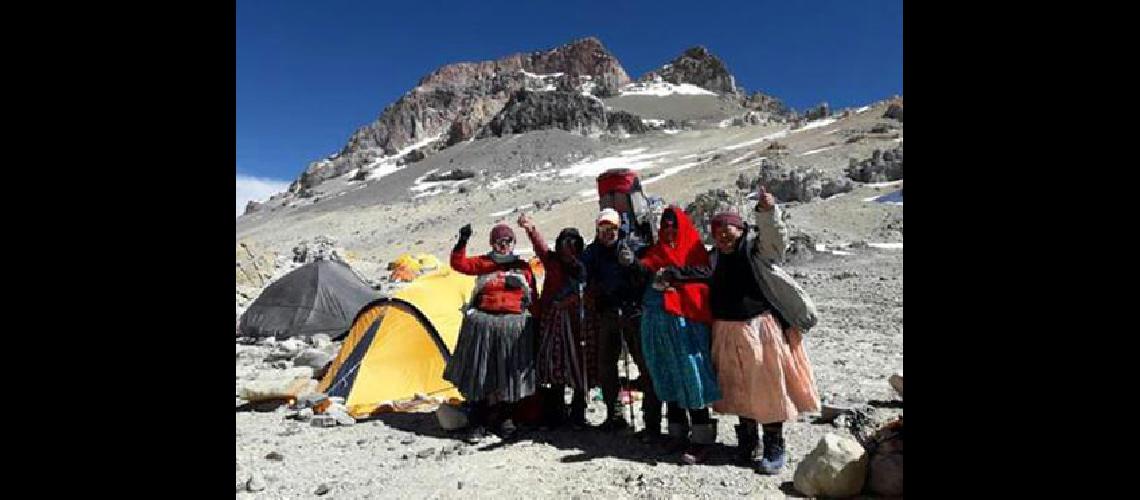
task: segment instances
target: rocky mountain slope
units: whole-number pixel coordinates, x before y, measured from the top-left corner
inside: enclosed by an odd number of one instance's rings
[[[787,116],[787,109],[775,98],[759,93],[746,96],[722,61],[703,47],[692,47],[670,63],[632,83],[618,60],[595,38],[589,37],[549,50],[508,56],[497,60],[448,64],[421,79],[416,86],[382,111],[377,120],[355,131],[338,153],[310,164],[284,195],[302,198],[313,197],[316,185],[351,172],[362,176],[374,170],[383,171],[419,160],[435,152],[478,137],[498,134],[503,122],[518,118],[518,103],[562,102],[561,112],[570,107],[593,117],[582,120],[530,112],[536,128],[511,130],[518,132],[554,127],[591,135],[601,131],[613,134],[636,133],[638,117],[656,121],[674,120],[688,129],[737,117],[746,110],[756,110],[775,117]],[[657,82],[671,88],[664,91],[689,95],[685,90],[697,89],[701,94],[720,97],[712,114],[681,113],[675,117],[662,115],[655,105],[646,103],[644,97],[661,95]],[[620,124],[612,127],[608,118],[599,126],[595,103],[600,103]],[[697,98],[688,108],[709,107],[708,99]],[[547,92],[559,92],[558,97],[537,95]],[[593,100],[576,99],[569,94],[576,94]],[[669,85],[681,86],[679,93]],[[498,116],[504,111],[513,116]],[[495,130],[486,130],[495,123]]]
[[[493,61],[455,63],[444,66],[423,78],[414,88],[383,110],[378,120],[354,132],[342,150],[331,158],[313,162],[289,190],[295,193],[354,169],[367,169],[380,158],[409,152],[409,146],[424,147],[440,140],[444,146],[469,139],[507,103],[514,92],[530,88],[547,88],[547,79],[556,78],[565,87],[580,89],[585,86],[588,91],[607,96],[630,79],[620,64],[596,38],[586,38],[554,49],[526,54],[515,54]]]

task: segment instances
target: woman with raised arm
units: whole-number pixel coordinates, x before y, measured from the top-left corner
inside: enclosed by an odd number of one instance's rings
[[[567,386],[574,390],[569,415],[569,424],[577,430],[588,426],[585,416],[587,391],[597,380],[597,348],[592,301],[584,300],[583,289],[586,280],[584,266],[580,260],[584,247],[584,240],[576,228],[567,227],[561,230],[555,242],[554,250],[550,250],[529,216],[522,214],[517,222],[526,232],[545,270],[543,289],[536,304],[535,316],[540,318],[537,329],[538,351],[536,365],[538,383],[550,388],[540,389],[551,406],[546,425],[557,427],[566,422],[564,393]]]
[[[472,231],[469,223],[460,229],[460,237],[450,256],[450,266],[460,273],[478,276],[470,307],[464,318],[454,351],[442,377],[454,385],[471,405],[469,441],[474,442],[484,437],[486,425],[496,428],[503,439],[510,439],[517,431],[511,417],[516,402],[534,393],[536,388],[532,313],[529,309],[537,298],[536,282],[529,264],[514,253],[515,238],[512,229],[504,224],[496,225],[490,232],[491,252],[474,257],[466,256],[466,245]]]

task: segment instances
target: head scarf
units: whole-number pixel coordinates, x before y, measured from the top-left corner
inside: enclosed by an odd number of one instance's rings
[[[677,222],[677,236],[673,245],[669,245],[659,240],[648,250],[640,262],[653,272],[666,267],[709,266],[709,258],[698,231],[686,213],[674,204],[666,208],[666,213],[672,212]],[[712,318],[708,300],[708,286],[703,283],[675,283],[672,290],[665,290],[664,305],[667,312],[702,322],[711,322]]]

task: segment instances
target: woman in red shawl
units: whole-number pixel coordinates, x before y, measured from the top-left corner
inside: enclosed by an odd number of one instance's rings
[[[627,253],[623,260],[654,276],[653,286],[647,287],[644,298],[644,310],[641,322],[642,346],[652,381],[659,398],[667,403],[669,424],[668,431],[672,441],[672,452],[687,448],[682,456],[682,463],[692,464],[702,461],[709,445],[715,443],[717,422],[710,417],[709,406],[721,397],[710,355],[710,332],[711,314],[707,284],[698,282],[669,284],[670,278],[691,270],[706,270],[709,265],[708,255],[697,230],[687,215],[679,207],[669,206],[663,213],[656,243],[635,263]]]

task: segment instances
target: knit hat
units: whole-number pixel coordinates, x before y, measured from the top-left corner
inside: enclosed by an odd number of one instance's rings
[[[498,224],[491,229],[490,236],[490,242],[492,245],[496,241],[503,238],[510,238],[514,241],[515,237],[512,229],[507,224]]]
[[[721,212],[714,216],[711,221],[711,226],[714,228],[718,226],[729,225],[737,227],[739,229],[744,229],[744,222],[742,218],[739,214],[732,212]]]
[[[556,251],[566,244],[570,244],[573,246],[575,254],[579,254],[583,251],[584,245],[584,239],[576,228],[569,227],[563,229],[559,234],[556,240],[555,247]]]
[[[616,226],[620,226],[620,217],[617,211],[612,208],[606,208],[601,210],[596,220],[596,225],[606,221]]]

